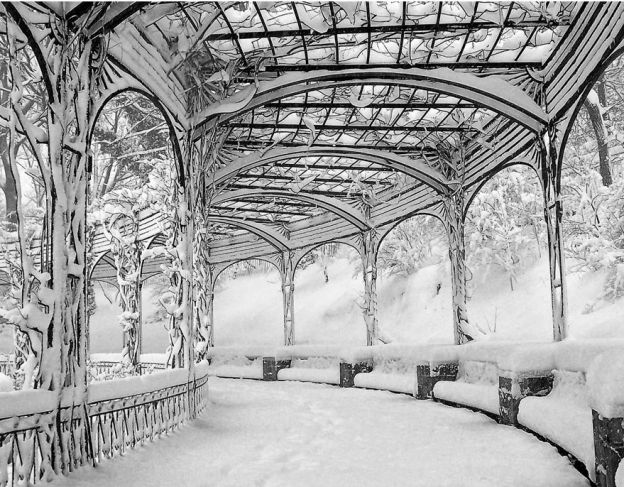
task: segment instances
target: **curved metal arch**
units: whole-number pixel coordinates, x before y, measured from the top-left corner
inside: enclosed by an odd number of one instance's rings
[[[287,239],[283,236],[269,227],[258,223],[240,220],[227,217],[217,216],[208,216],[207,219],[208,222],[216,223],[238,227],[256,235],[281,251],[285,251],[290,249]]]
[[[145,97],[159,110],[168,128],[171,142],[177,163],[179,175],[183,169],[183,160],[182,151],[179,142],[179,134],[175,127],[171,113],[164,105],[158,96],[154,94],[150,91],[137,80],[137,86],[125,86],[116,90],[110,90],[105,96],[98,100],[94,107],[94,112],[87,136],[87,147],[90,147],[92,143],[92,138],[95,131],[95,127],[105,106],[114,98],[126,92],[133,92]],[[127,80],[123,80],[127,84]]]
[[[362,148],[358,149],[341,147],[328,147],[302,146],[300,147],[276,148],[265,151],[258,151],[235,160],[216,172],[213,180],[215,185],[221,184],[234,177],[240,172],[260,166],[291,159],[306,157],[331,157],[340,156],[377,164],[402,172],[430,186],[439,193],[444,194],[452,189],[453,183],[449,181],[437,170],[420,161],[413,160],[393,153],[379,150]]]
[[[162,232],[157,232],[157,233],[151,236],[144,240],[145,245],[145,249],[150,249],[156,242],[160,237],[166,241],[166,235]]]
[[[268,258],[263,256],[257,257],[251,257],[230,261],[226,263],[223,263],[224,265],[219,264],[220,269],[219,267],[218,271],[213,274],[213,279],[216,284],[217,280],[226,269],[238,263],[247,261],[252,260],[257,260],[269,263],[274,267],[279,274],[280,271],[279,266],[272,260]]]
[[[317,249],[325,245],[332,244],[343,245],[349,247],[355,251],[359,256],[360,252],[356,245],[352,243],[345,240],[338,239],[334,239],[316,243],[303,248],[304,251],[297,255],[295,260],[293,264],[294,265],[295,275],[296,276],[297,271],[302,259],[307,255]]]
[[[105,257],[110,254],[112,257],[112,253],[110,249],[102,253],[97,256],[90,268],[88,272],[88,277],[90,280],[93,273],[98,266],[102,265],[101,263],[103,262],[114,269],[116,269],[114,265],[109,262],[105,260]]]
[[[221,193],[212,200],[211,204],[217,204],[247,197],[261,197],[286,198],[314,204],[341,217],[361,230],[364,230],[369,228],[364,215],[350,206],[345,202],[322,195],[313,195],[302,193],[295,193],[285,190],[245,189],[240,189]]]
[[[399,70],[392,70],[381,68],[351,69],[341,71],[323,70],[288,74],[269,81],[259,83],[258,88],[243,90],[224,100],[212,105],[198,114],[194,119],[197,127],[207,123],[223,123],[265,104],[284,98],[312,91],[355,84],[380,85],[398,85],[440,92],[466,100],[499,113],[535,132],[541,132],[548,122],[548,116],[543,110],[530,96],[520,89],[500,79],[483,78],[467,73],[459,73],[447,68],[426,69],[414,68]],[[200,132],[196,129],[194,133],[195,139]]]
[[[492,172],[485,175],[481,181],[476,186],[472,186],[470,189],[474,188],[465,204],[463,215],[463,220],[465,220],[469,210],[476,197],[487,183],[491,181],[494,177],[504,170],[516,166],[525,166],[532,169],[543,192],[543,185],[540,173],[539,173],[534,161],[528,158],[521,158],[519,159],[514,159],[498,167]]]
[[[32,50],[42,75],[42,81],[45,85],[47,94],[49,99],[54,99],[54,88],[47,71],[47,60],[36,39],[36,35],[31,29],[29,22],[27,21],[28,13],[24,11],[29,6],[26,4],[21,4],[18,2],[6,2],[4,5],[5,10],[15,23],[19,29],[26,38],[29,46]]]
[[[379,234],[378,239],[378,250],[380,249],[384,241],[389,234],[396,228],[401,224],[412,218],[429,216],[439,221],[441,225],[445,228],[446,233],[446,223],[441,216],[435,212],[423,210],[419,210],[400,219],[391,223],[384,228],[384,231]]]

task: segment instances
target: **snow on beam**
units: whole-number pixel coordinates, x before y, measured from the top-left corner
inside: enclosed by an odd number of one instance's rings
[[[369,228],[364,215],[346,203],[337,199],[328,197],[321,195],[313,195],[301,193],[296,193],[286,190],[245,189],[223,192],[217,196],[212,200],[212,204],[215,205],[229,201],[251,197],[285,198],[310,203],[333,213],[348,221],[361,230],[365,230]]]
[[[248,231],[265,240],[279,250],[284,251],[289,250],[288,240],[285,237],[268,226],[253,222],[233,218],[218,216],[208,216],[207,221],[211,223],[234,226]]]
[[[330,157],[340,156],[368,162],[391,168],[404,173],[430,186],[439,193],[448,193],[452,184],[439,171],[422,162],[388,152],[372,149],[363,149],[338,147],[329,147],[301,146],[299,147],[277,148],[269,150],[261,150],[233,161],[215,173],[214,184],[219,185],[235,177],[242,172],[260,166],[285,160],[306,157],[317,157],[321,156]]]
[[[100,17],[87,28],[87,35],[91,38],[103,33],[109,32],[122,22],[141,9],[149,4],[148,2],[116,2],[112,3],[104,4],[105,11],[104,15]]]
[[[164,76],[159,76],[154,73],[165,69],[166,65],[161,65],[156,68],[151,67],[147,61],[148,53],[141,57],[137,52],[132,53],[126,52],[121,45],[132,40],[120,36],[120,43],[110,48],[107,57],[107,61],[114,65],[122,74],[122,78],[132,87],[136,87],[138,82],[146,92],[152,93],[154,98],[158,99],[161,105],[165,107],[177,124],[185,130],[189,129],[185,103],[181,96],[179,86],[171,86],[175,83]]]
[[[469,101],[497,112],[536,132],[541,132],[548,120],[548,116],[534,100],[521,89],[501,79],[480,77],[464,72],[456,72],[448,68],[424,69],[417,68],[394,70],[386,68],[338,70],[336,71],[323,70],[298,73],[289,73],[270,81],[260,82],[257,87],[251,85],[228,98],[214,104],[199,113],[193,121],[196,128],[194,139],[202,135],[198,127],[204,123],[223,123],[253,109],[280,99],[312,91],[355,84],[398,85],[441,92]]]

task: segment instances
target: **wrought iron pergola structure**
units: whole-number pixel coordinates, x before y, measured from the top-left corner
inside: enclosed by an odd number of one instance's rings
[[[49,104],[46,120],[35,127],[19,98],[19,72],[12,72],[13,97],[0,113],[3,125],[27,139],[38,159],[46,185],[46,225],[37,266],[23,259],[24,279],[39,283],[23,301],[36,307],[41,317],[16,321],[37,343],[42,386],[57,389],[68,383],[83,383],[86,352],[86,279],[119,281],[120,271],[134,278],[124,282],[130,294],[165,265],[177,289],[169,366],[192,366],[195,356],[212,343],[212,297],[216,276],[230,263],[250,258],[267,260],[278,266],[283,279],[285,344],[294,344],[293,283],[296,264],[307,251],[329,241],[353,245],[362,255],[365,286],[365,317],[368,344],[377,343],[376,294],[376,256],[382,238],[400,221],[422,213],[440,218],[448,232],[452,270],[455,339],[459,344],[475,337],[466,314],[464,219],[472,198],[495,173],[516,163],[534,168],[542,184],[548,240],[555,340],[566,336],[566,307],[560,201],[562,155],[571,125],[593,82],[621,50],[624,33],[624,4],[617,2],[471,3],[397,2],[294,2],[34,3],[4,3],[0,15],[0,30],[8,36],[11,52],[27,46],[36,58]],[[176,186],[169,215],[146,209],[119,227],[134,232],[137,251],[162,244],[169,250],[146,260],[115,250],[110,234],[100,228],[88,242],[85,221],[86,188],[89,176],[89,147],[100,111],[111,98],[130,89],[145,95],[160,108],[169,127],[175,155]],[[87,247],[94,259],[88,266]]]

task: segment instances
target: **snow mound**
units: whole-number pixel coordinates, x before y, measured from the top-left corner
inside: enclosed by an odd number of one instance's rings
[[[10,392],[14,391],[14,387],[13,380],[8,376],[2,373],[0,373],[0,392]]]
[[[610,418],[615,418],[624,417],[624,357],[621,350],[616,350],[600,354],[591,364],[587,373],[587,385],[590,397],[590,401],[592,408],[605,417]]]
[[[620,463],[615,476],[616,487],[624,487],[624,460],[620,462]]]

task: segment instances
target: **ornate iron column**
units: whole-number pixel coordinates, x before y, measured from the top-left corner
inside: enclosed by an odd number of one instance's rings
[[[4,8],[11,19],[9,30],[15,25],[24,33],[38,63],[47,98],[45,102],[46,118],[42,127],[36,127],[29,119],[21,100],[24,71],[16,51],[16,32],[9,33],[12,89],[11,104],[11,126],[21,126],[40,171],[45,191],[45,211],[40,260],[37,265],[28,256],[24,227],[18,229],[22,260],[22,303],[21,318],[14,316],[15,322],[29,334],[36,364],[32,369],[35,387],[55,392],[57,396],[54,425],[46,440],[49,447],[43,452],[38,469],[42,478],[51,479],[55,473],[66,472],[85,462],[91,453],[86,437],[87,411],[87,390],[88,326],[86,303],[87,287],[86,214],[89,129],[93,120],[93,103],[97,96],[97,83],[105,53],[105,45],[99,37],[91,38],[85,30],[65,17],[54,16],[46,30],[28,21],[30,12],[25,4],[3,4]],[[63,420],[60,408],[69,400],[71,421]]]
[[[285,251],[281,253],[280,272],[282,283],[283,306],[284,318],[284,345],[295,345],[294,314],[294,281],[295,265],[293,252],[289,251]]]
[[[377,277],[377,258],[379,246],[379,240],[375,228],[362,233],[361,238],[360,252],[362,260],[362,265],[364,285],[364,292],[363,315],[365,321],[367,336],[367,345],[369,346],[378,344],[379,340],[377,309],[377,291],[376,287]]]
[[[123,333],[123,339],[122,360],[138,371],[140,361],[141,345],[141,265],[143,243],[139,241],[139,216],[136,207],[127,209],[123,206],[118,208],[119,213],[112,214],[107,222],[103,222],[102,228],[109,241],[116,268],[119,297],[122,313],[120,317],[120,323]]]
[[[460,188],[454,193],[445,197],[443,206],[449,246],[449,255],[451,267],[452,305],[453,313],[454,343],[459,344],[465,343],[474,339],[472,329],[469,324],[467,309],[466,260],[464,234],[465,230],[464,219],[464,199],[463,190]]]
[[[198,229],[196,233],[195,242],[194,264],[195,308],[194,315],[196,334],[195,350],[196,354],[196,360],[199,361],[205,358],[207,348],[214,346],[213,323],[213,309],[215,280],[214,267],[208,262],[208,254],[209,254],[205,237],[207,231],[204,226],[204,229]]]
[[[565,264],[562,227],[562,221],[563,211],[561,197],[561,170],[558,160],[556,127],[551,124],[547,132],[543,133],[540,139],[540,157],[539,166],[544,198],[544,212],[547,229],[549,260],[549,269],[552,305],[553,327],[553,339],[558,342],[567,336],[567,302],[565,276]]]

